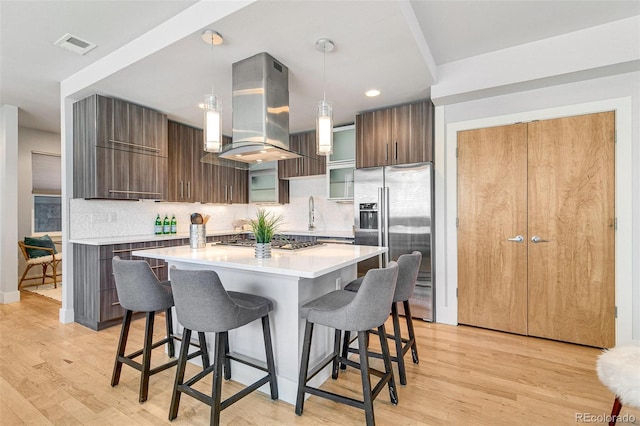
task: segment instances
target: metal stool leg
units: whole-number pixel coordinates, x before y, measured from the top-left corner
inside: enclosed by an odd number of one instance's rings
[[[350,341],[350,331],[344,331],[344,336],[342,350],[342,358],[346,359],[348,356],[348,352]],[[342,363],[340,363],[340,369],[345,370],[346,370],[347,366],[346,364]]]
[[[304,407],[304,397],[306,388],[310,355],[311,343],[313,328],[313,323],[306,320],[305,331],[303,343],[303,350],[300,368],[297,397],[295,411],[296,415],[301,415]]]
[[[216,426],[220,425],[221,399],[223,375],[222,367],[225,357],[225,342],[227,339],[228,332],[219,332],[215,334],[215,349],[212,384],[212,398],[210,424]]]
[[[271,399],[276,401],[278,398],[278,389],[276,373],[275,368],[275,361],[274,359],[272,342],[270,330],[269,315],[262,316],[262,324],[264,341],[266,358],[267,364],[267,368],[269,376]],[[228,348],[227,351],[228,354]]]
[[[147,312],[146,314],[145,337],[143,351],[143,357],[141,377],[139,397],[139,402],[141,403],[146,401],[148,396],[148,391],[150,372],[151,353],[153,344],[153,332],[155,312]]]
[[[367,426],[373,426],[375,423],[371,387],[369,371],[369,366],[367,350],[367,346],[368,340],[366,331],[360,331],[358,334],[358,340],[360,360],[360,368],[362,383],[365,417]]]
[[[407,326],[409,338],[409,341],[412,342],[411,347],[412,357],[414,365],[419,363],[417,346],[411,313],[410,308],[409,301],[404,301],[403,304],[405,313],[405,317],[407,322]]]
[[[203,366],[203,370],[208,368],[210,366],[210,362],[208,354],[208,350],[205,336],[204,332],[198,332],[199,344],[200,344],[201,358]]]
[[[183,385],[186,368],[186,364],[188,357],[189,346],[188,342],[190,341],[192,330],[184,328],[183,333],[183,338],[177,366],[176,376],[173,389],[169,415],[169,420],[172,420],[176,418],[178,412],[181,394],[178,386]]]
[[[398,405],[398,400],[392,366],[391,356],[390,355],[388,343],[386,336],[386,331],[383,323],[378,329],[378,333],[380,340],[382,355],[385,367],[385,375],[390,375],[387,383],[389,388],[390,400],[393,405]]]
[[[334,343],[334,349],[332,367],[332,379],[337,379],[339,370],[340,362],[340,348],[341,334],[341,330],[335,328]]]
[[[123,317],[123,321],[115,360],[114,369],[112,375],[111,386],[115,386],[119,383],[122,367],[122,363],[121,359],[125,354],[125,350],[129,332],[131,322],[132,312],[126,309]]]
[[[173,336],[173,325],[171,307],[165,311],[165,315],[168,343],[167,341],[168,349],[168,356],[171,358],[175,357],[175,346]]]
[[[609,426],[615,426],[617,420],[617,416],[618,416],[621,410],[622,406],[622,404],[618,397],[616,397],[614,401],[614,404],[612,408],[611,418],[609,424]]]
[[[230,380],[232,375],[231,370],[231,363],[229,357],[230,352],[229,341],[228,332],[227,334],[224,341],[224,376],[225,380]]]
[[[403,345],[400,328],[398,311],[397,306],[397,302],[392,303],[392,317],[394,333],[393,338],[395,343],[396,357],[401,385],[406,385],[406,374],[403,354]]]

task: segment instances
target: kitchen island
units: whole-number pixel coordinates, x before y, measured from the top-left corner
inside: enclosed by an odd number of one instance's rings
[[[133,256],[164,260],[172,267],[183,269],[215,270],[227,290],[246,292],[270,298],[274,303],[274,309],[270,316],[274,352],[280,399],[295,405],[304,326],[304,321],[299,318],[299,307],[311,300],[339,288],[356,278],[358,262],[384,253],[388,250],[384,247],[331,244],[310,247],[295,251],[273,249],[270,259],[255,259],[253,248],[208,244],[205,248],[195,249],[185,246],[133,251]],[[262,342],[261,322],[256,322],[229,333],[231,351],[263,362],[265,358]],[[314,333],[314,344],[311,354],[311,365],[318,363],[333,350],[333,330],[318,326]],[[239,363],[232,362],[232,379],[245,384],[252,383],[260,377],[260,373]],[[317,386],[329,377],[330,372],[328,367],[314,378],[313,386]],[[181,333],[181,326],[177,323],[175,332]],[[208,342],[213,342],[213,336],[208,336]],[[267,384],[261,390],[268,393]]]

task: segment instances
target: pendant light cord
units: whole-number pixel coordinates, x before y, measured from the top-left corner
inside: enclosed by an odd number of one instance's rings
[[[214,93],[214,36],[212,32],[211,37],[211,78],[212,82],[211,87],[211,93],[213,97]]]
[[[323,47],[323,102],[327,103],[326,102],[326,46],[327,48],[326,43]]]

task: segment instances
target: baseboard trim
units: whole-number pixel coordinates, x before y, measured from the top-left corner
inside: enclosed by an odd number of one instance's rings
[[[20,301],[20,291],[13,291],[11,292],[0,292],[0,304],[8,304],[18,302]]]
[[[59,311],[59,321],[62,323],[66,324],[73,323],[74,321],[75,314],[73,309],[67,309],[61,308]]]

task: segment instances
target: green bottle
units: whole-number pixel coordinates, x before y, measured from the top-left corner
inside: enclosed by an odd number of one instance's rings
[[[176,234],[177,232],[177,223],[175,215],[172,215],[172,216],[170,224],[170,233],[172,234]]]
[[[163,234],[170,234],[171,228],[170,221],[167,214],[165,217],[163,223]]]
[[[155,225],[155,234],[158,235],[162,234],[163,232],[163,224],[159,214],[158,213],[156,218]]]

